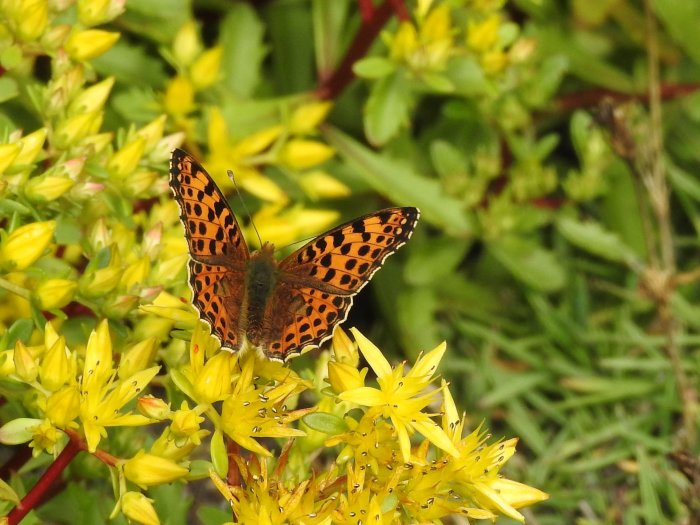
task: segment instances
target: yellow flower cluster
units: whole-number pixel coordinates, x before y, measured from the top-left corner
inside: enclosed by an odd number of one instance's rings
[[[459,3],[428,0],[418,3],[415,14],[415,21],[403,21],[393,35],[387,37],[391,60],[403,64],[412,72],[420,77],[444,71],[451,57],[474,56],[486,75],[493,75],[502,71],[509,63],[507,48],[513,42],[513,27],[506,27],[500,12],[504,2],[500,1],[492,2],[469,3],[466,25],[454,25],[452,11]],[[461,13],[456,19],[464,19],[465,15]]]

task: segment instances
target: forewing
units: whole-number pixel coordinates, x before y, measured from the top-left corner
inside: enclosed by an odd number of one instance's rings
[[[190,253],[193,259],[203,262],[243,268],[249,256],[248,249],[237,221],[225,198],[206,170],[190,155],[178,148],[172,152],[170,171],[170,186],[180,209],[180,218],[184,226]]]
[[[180,209],[180,218],[183,224],[191,258],[189,262],[189,282],[193,296],[193,303],[201,318],[209,324],[213,335],[217,337],[223,346],[237,351],[240,346],[240,319],[241,303],[244,293],[245,269],[249,254],[239,226],[222,193],[202,166],[192,156],[177,148],[172,154],[170,172],[170,186]]]
[[[344,321],[353,302],[352,296],[329,293],[312,287],[298,286],[279,281],[270,305],[271,311],[269,333],[265,335],[268,342],[264,348],[267,357],[283,361],[302,352],[305,348],[319,346],[326,340],[332,336],[335,326]]]
[[[330,230],[314,239],[282,261],[280,265],[280,279],[290,282],[308,283],[315,287],[328,291],[333,290],[340,294],[354,295],[366,284],[388,256],[392,254],[409,239],[419,218],[419,209],[411,207],[388,208],[364,216]]]

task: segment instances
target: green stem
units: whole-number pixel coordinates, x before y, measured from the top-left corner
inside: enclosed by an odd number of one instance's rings
[[[15,284],[3,278],[0,278],[0,288],[3,288],[19,296],[28,300],[30,299],[30,291],[23,287]]]

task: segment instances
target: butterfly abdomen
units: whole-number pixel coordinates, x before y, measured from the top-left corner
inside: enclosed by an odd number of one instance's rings
[[[267,324],[266,315],[269,310],[268,305],[277,283],[278,267],[273,255],[273,246],[267,243],[261,250],[253,253],[247,265],[245,289],[246,293],[245,310],[242,317],[247,340],[255,346],[260,346],[264,341],[264,329]]]

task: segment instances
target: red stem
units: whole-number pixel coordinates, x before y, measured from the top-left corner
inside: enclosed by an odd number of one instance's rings
[[[557,110],[570,111],[583,107],[589,107],[600,103],[603,98],[610,98],[619,102],[624,102],[632,100],[645,102],[649,99],[647,93],[634,94],[618,92],[606,89],[593,89],[559,97],[556,101]],[[670,100],[690,94],[700,89],[700,84],[666,84],[661,86],[661,96],[662,100]]]
[[[385,0],[379,7],[369,12],[365,4],[360,4],[365,6],[362,10],[363,22],[340,65],[330,76],[321,79],[316,95],[323,100],[335,99],[355,77],[352,68],[357,60],[365,55],[382,28],[396,10],[398,15],[402,12],[397,10],[397,5],[402,3],[396,0]]]
[[[6,518],[8,525],[16,525],[25,517],[27,513],[37,507],[42,500],[44,496],[51,487],[60,477],[63,471],[81,450],[80,446],[72,440],[70,440],[56,459],[47,469],[35,485],[20,502],[18,506],[11,511]]]

